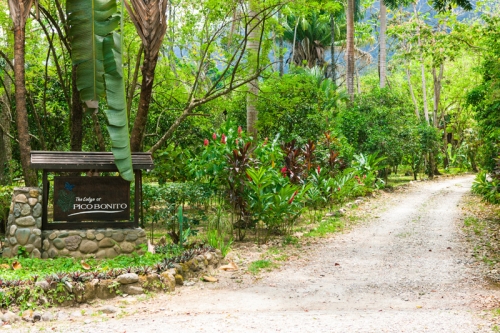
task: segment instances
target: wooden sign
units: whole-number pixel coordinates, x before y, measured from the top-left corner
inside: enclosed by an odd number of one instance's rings
[[[130,221],[130,183],[124,180],[120,177],[54,177],[54,185],[53,220],[70,222],[79,221]]]

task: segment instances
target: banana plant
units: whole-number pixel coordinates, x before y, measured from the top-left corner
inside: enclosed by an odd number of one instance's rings
[[[107,103],[106,114],[108,122],[107,128],[112,142],[112,151],[115,159],[115,163],[121,175],[125,180],[132,181],[133,175],[125,97],[125,91],[122,70],[120,35],[116,32],[120,22],[120,16],[117,12],[116,0],[67,0],[66,7],[72,51],[72,60],[77,69],[77,87],[83,100],[89,108],[97,109],[100,98],[105,97]]]

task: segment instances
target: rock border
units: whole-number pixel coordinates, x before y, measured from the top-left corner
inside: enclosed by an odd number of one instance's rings
[[[119,296],[140,295],[150,292],[174,292],[176,285],[183,285],[185,280],[193,278],[198,278],[205,274],[213,275],[224,259],[219,249],[202,248],[191,251],[191,258],[183,262],[175,263],[175,260],[167,260],[152,267],[138,267],[123,269],[114,269],[104,273],[79,272],[75,273],[52,275],[38,280],[33,284],[17,285],[22,289],[15,291],[17,299],[26,299],[22,297],[27,295],[27,301],[42,306],[56,306],[69,307],[91,302],[96,299],[105,300]],[[30,322],[35,322],[43,319],[43,313],[39,311],[23,311],[22,317],[8,310],[4,314],[0,313],[0,325],[12,324],[20,319]],[[8,288],[0,288],[0,292],[4,292]],[[186,253],[180,257],[186,259]],[[81,281],[77,280],[85,276]],[[79,278],[76,274],[80,274]]]

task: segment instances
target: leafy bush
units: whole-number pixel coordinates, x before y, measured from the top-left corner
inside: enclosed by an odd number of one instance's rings
[[[486,172],[481,172],[477,175],[472,187],[472,191],[477,194],[482,195],[485,201],[495,204],[500,204],[500,179],[492,178],[488,176]]]
[[[0,232],[5,231],[6,226],[10,208],[10,206],[12,199],[13,190],[13,186],[0,186]]]

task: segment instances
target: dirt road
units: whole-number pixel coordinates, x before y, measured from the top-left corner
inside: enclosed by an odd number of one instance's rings
[[[471,305],[477,295],[499,294],[486,286],[478,275],[477,270],[466,244],[459,238],[460,215],[460,199],[470,188],[473,176],[462,177],[414,184],[404,191],[377,199],[361,208],[369,211],[368,219],[343,234],[339,234],[302,253],[300,260],[289,261],[280,269],[266,274],[262,279],[241,281],[228,273],[220,273],[221,282],[212,284],[198,282],[192,286],[179,288],[174,294],[157,296],[151,299],[120,307],[121,312],[113,315],[91,316],[48,323],[38,323],[31,327],[25,325],[24,330],[34,330],[44,326],[47,331],[66,332],[313,332],[489,332],[488,323],[480,318],[479,311]]]

